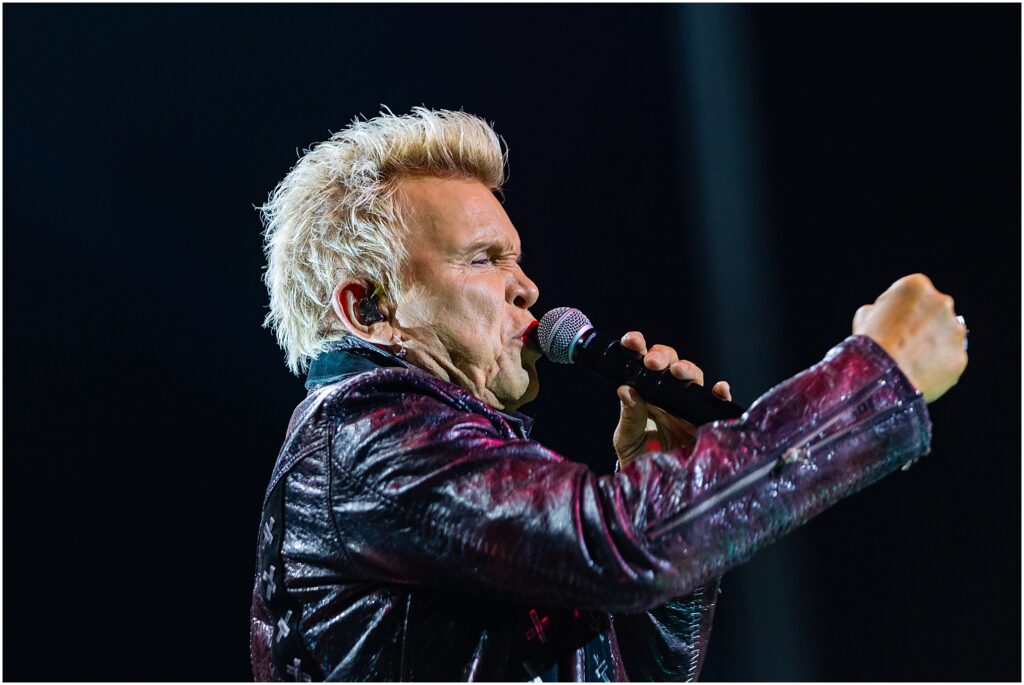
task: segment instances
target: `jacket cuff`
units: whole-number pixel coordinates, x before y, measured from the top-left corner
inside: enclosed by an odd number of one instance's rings
[[[916,443],[909,446],[907,452],[908,460],[901,465],[903,470],[907,469],[920,458],[928,455],[931,451],[932,425],[926,403],[922,394],[900,368],[893,358],[877,343],[869,337],[861,335],[854,335],[847,338],[852,348],[875,359],[879,365],[886,369],[886,380],[892,391],[891,401],[895,407],[907,407],[907,415],[911,417],[911,434],[916,430]]]

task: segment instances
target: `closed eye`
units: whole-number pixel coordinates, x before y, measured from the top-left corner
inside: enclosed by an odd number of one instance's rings
[[[505,254],[492,256],[490,255],[480,254],[473,258],[470,263],[479,266],[491,264],[498,262],[513,263],[520,265],[523,263],[524,253],[517,254]]]

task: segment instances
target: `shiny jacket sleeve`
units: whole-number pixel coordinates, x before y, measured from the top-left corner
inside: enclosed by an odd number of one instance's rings
[[[652,453],[637,459],[615,476],[600,476],[532,441],[517,439],[499,415],[463,391],[402,368],[374,371],[323,405],[331,420],[331,509],[346,570],[369,582],[420,584],[509,600],[618,612],[643,611],[690,593],[845,496],[929,452],[930,425],[923,400],[884,351],[866,337],[851,337],[830,351],[821,363],[768,391],[739,419],[702,426],[691,452]]]

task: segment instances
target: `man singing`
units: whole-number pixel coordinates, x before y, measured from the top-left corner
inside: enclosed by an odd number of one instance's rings
[[[720,575],[833,503],[928,453],[931,429],[926,406],[955,384],[966,365],[966,330],[950,299],[921,274],[904,277],[854,316],[852,333],[818,364],[766,392],[740,419],[694,427],[645,402],[628,386],[618,388],[622,417],[611,434],[620,465],[616,475],[601,476],[529,439],[530,420],[516,410],[538,395],[537,352],[528,339],[539,288],[522,270],[520,236],[494,194],[503,182],[505,161],[499,139],[484,121],[467,113],[416,109],[412,114],[359,121],[307,152],[272,193],[264,208],[271,324],[294,373],[307,372],[308,397],[295,409],[264,500],[251,619],[251,665],[258,680],[696,680],[707,645]],[[666,345],[648,345],[641,333],[630,332],[621,343],[644,356],[644,366],[703,384],[703,372]],[[713,392],[728,400],[728,384],[718,383]]]

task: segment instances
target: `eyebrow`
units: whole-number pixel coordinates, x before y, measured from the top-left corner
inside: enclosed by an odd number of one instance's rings
[[[475,241],[465,248],[459,251],[460,254],[469,255],[478,251],[485,249],[497,247],[508,252],[515,252],[511,243],[505,240],[489,238]],[[518,253],[518,261],[521,262],[526,251],[520,250]]]

